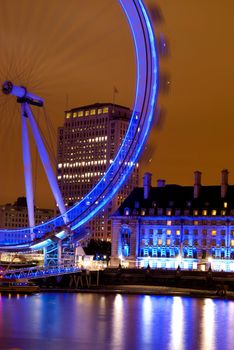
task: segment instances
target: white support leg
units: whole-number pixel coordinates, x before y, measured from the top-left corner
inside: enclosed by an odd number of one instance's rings
[[[51,188],[52,192],[57,203],[61,214],[64,215],[63,218],[65,223],[67,223],[67,216],[65,215],[66,211],[63,201],[61,193],[57,182],[56,177],[53,171],[46,148],[42,139],[40,133],[38,129],[29,105],[26,102],[25,106],[25,110],[29,120],[34,137],[40,157],[45,171]]]
[[[26,192],[26,196],[28,213],[28,217],[29,225],[31,228],[35,226],[34,209],[34,195],[33,190],[32,173],[31,158],[29,140],[27,124],[27,121],[25,115],[25,103],[22,103],[21,106],[22,131],[22,151],[23,155],[24,173],[24,177]],[[35,235],[31,231],[31,238],[34,239]]]

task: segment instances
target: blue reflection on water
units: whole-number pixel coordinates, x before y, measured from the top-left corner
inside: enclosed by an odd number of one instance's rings
[[[81,350],[92,349],[160,349],[173,350],[200,349],[204,350],[233,349],[234,339],[233,325],[234,319],[234,302],[223,300],[199,299],[163,296],[126,295],[74,294],[66,294],[46,293],[27,297],[19,296],[0,296],[0,349],[44,350],[77,349]]]
[[[170,350],[183,350],[184,348],[184,336],[183,338],[185,324],[184,319],[184,313],[183,302],[182,298],[178,297],[174,297],[173,300],[171,313],[170,330],[170,343],[169,341],[170,347],[169,345]]]

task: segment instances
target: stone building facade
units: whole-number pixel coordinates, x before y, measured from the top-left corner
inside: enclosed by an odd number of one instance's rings
[[[175,268],[179,266],[183,269],[206,269],[210,267],[215,270],[234,271],[234,185],[228,185],[228,172],[225,168],[221,174],[221,185],[215,186],[204,186],[201,182],[201,172],[197,171],[194,174],[194,186],[167,185],[164,180],[158,180],[156,188],[151,186],[151,173],[145,173],[143,181],[143,187],[134,189],[130,195],[119,208],[112,217],[113,224],[112,239],[112,266],[116,266],[120,263],[127,266],[147,267],[149,265],[153,268]]]
[[[29,226],[28,219],[28,214],[26,198],[24,197],[19,197],[14,204],[9,203],[0,206],[0,227],[8,229],[15,229]],[[35,220],[35,224],[37,225],[47,221],[55,215],[54,210],[50,209],[39,208],[35,207],[34,210]]]

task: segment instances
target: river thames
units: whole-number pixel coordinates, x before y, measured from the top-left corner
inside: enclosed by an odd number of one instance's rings
[[[70,350],[77,349],[81,350],[102,349],[137,349],[142,350],[146,349],[175,350],[195,349],[212,350],[218,349],[227,350],[234,348],[234,301],[211,299],[199,299],[183,297],[109,294],[59,293],[42,293],[29,296],[15,296],[1,295],[0,300],[0,349],[42,350]]]

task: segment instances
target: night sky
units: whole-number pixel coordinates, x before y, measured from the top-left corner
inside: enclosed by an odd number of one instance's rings
[[[163,15],[163,22],[154,24],[157,34],[163,32],[170,45],[170,55],[160,64],[162,72],[166,72],[171,79],[169,94],[159,96],[159,104],[165,112],[158,124],[153,127],[148,145],[142,161],[141,172],[150,171],[154,173],[153,182],[162,177],[169,183],[193,184],[193,170],[199,170],[203,172],[202,180],[203,184],[215,184],[220,182],[220,171],[224,168],[230,169],[230,183],[234,183],[233,137],[234,113],[233,99],[234,63],[234,33],[233,22],[234,0],[157,0]],[[64,109],[97,102],[112,102],[113,89],[115,85],[119,91],[115,102],[132,107],[134,99],[135,69],[133,46],[128,26],[117,0],[35,0],[14,0],[8,1],[0,0],[0,82],[11,78],[16,84],[25,85],[33,92],[46,99],[46,112],[55,128],[63,123]],[[24,184],[22,171],[20,121],[19,108],[13,97],[0,96],[0,147],[1,165],[0,180],[1,188],[0,203],[13,202],[17,196],[24,196]],[[44,175],[38,164],[33,147],[33,167],[36,172],[36,204],[42,206],[51,206],[52,201]],[[45,118],[42,110],[34,112],[45,130]],[[155,2],[149,0],[146,5],[151,5]]]

